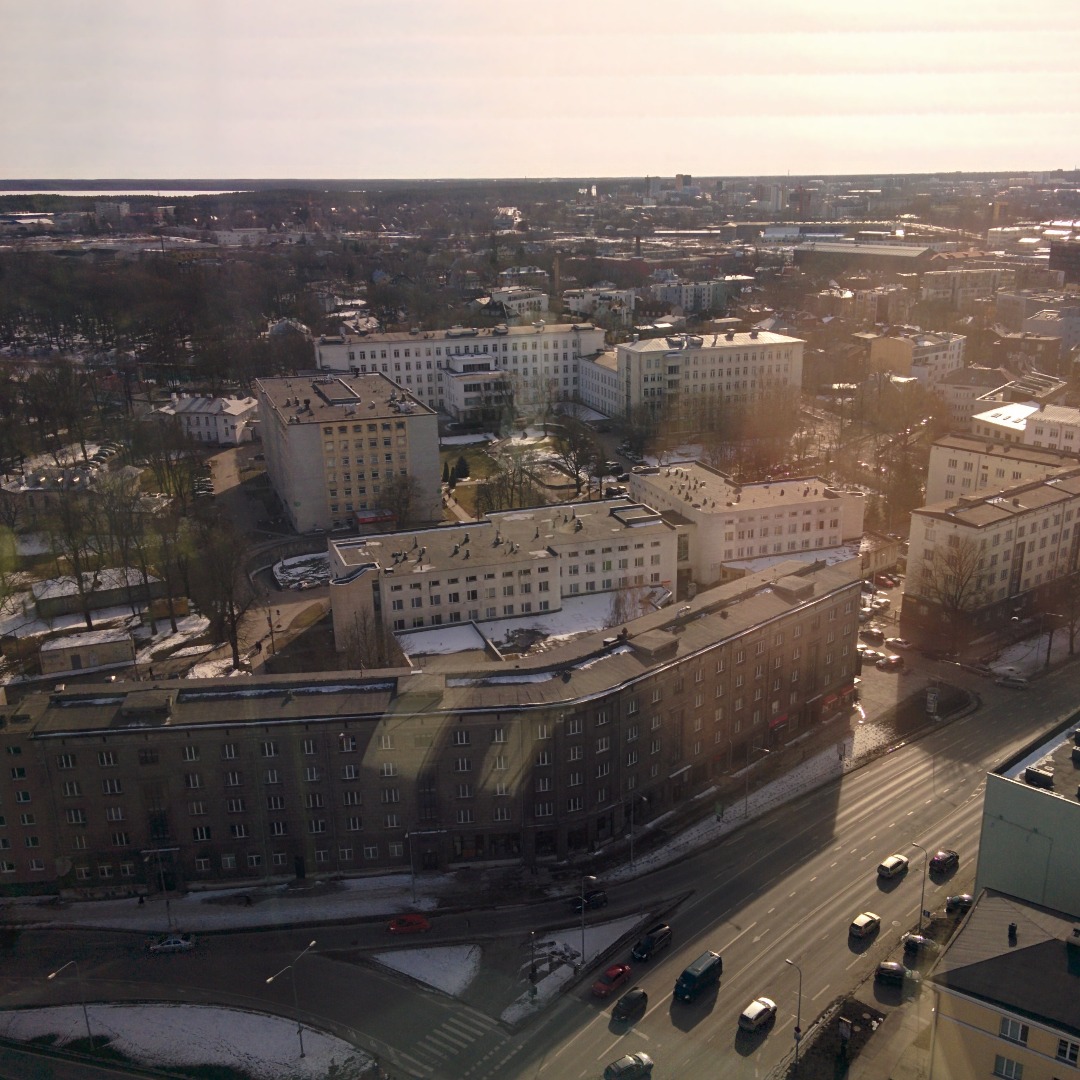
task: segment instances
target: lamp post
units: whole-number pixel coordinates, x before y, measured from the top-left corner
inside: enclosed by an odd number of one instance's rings
[[[298,1007],[298,1003],[295,973],[295,966],[302,957],[315,945],[316,941],[312,940],[304,950],[289,964],[273,975],[266,979],[266,983],[270,984],[286,971],[290,971],[294,1008],[298,1024],[297,1031],[300,1049],[300,1057],[304,1059],[305,1055],[303,1040],[303,1026]]]
[[[794,1030],[795,1052],[795,1057],[794,1064],[796,1073],[798,1072],[799,1056],[799,1049],[801,1038],[801,1006],[802,984],[802,974],[801,967],[789,959],[785,959],[785,963],[795,968],[798,973],[798,985],[797,1014],[796,1025]]]
[[[445,834],[446,830],[442,829],[437,829],[433,830],[411,831],[405,833],[405,838],[408,843],[412,899],[414,905],[417,901],[416,880],[416,873],[412,840],[414,836],[419,837],[431,835],[440,835]]]
[[[925,908],[925,886],[928,869],[928,853],[925,847],[914,842],[911,842],[911,846],[915,847],[923,853],[924,857],[924,867],[922,879],[920,901],[918,930],[921,934],[923,927],[923,912]]]
[[[77,961],[73,959],[69,961],[48,975],[47,980],[53,980],[70,966],[74,966],[79,992],[79,996],[88,1038],[91,1050],[94,1049],[93,1039],[89,1023],[87,1006],[80,972]]]
[[[152,856],[156,856],[158,871],[160,890],[165,903],[167,918],[167,929],[171,931],[172,927],[171,908],[169,900],[165,897],[166,889],[162,856],[166,853],[173,853],[178,852],[180,848],[158,848],[141,851],[146,865]]]
[[[536,984],[538,972],[537,973],[535,946],[536,931],[534,929],[530,934],[531,963],[530,972],[530,980],[533,985]]]
[[[581,905],[581,962],[583,967],[585,963],[585,916],[587,905],[585,890],[587,884],[595,884],[597,878],[592,875],[584,875],[581,880],[580,893],[579,898]]]
[[[750,744],[747,749],[747,757],[744,798],[744,818],[748,818],[749,774],[752,753],[759,752],[763,754],[767,754],[771,752],[765,747],[757,747]]]
[[[1047,643],[1047,649],[1044,664],[1045,669],[1049,668],[1051,661],[1052,647],[1054,634],[1058,624],[1053,620],[1059,620],[1063,617],[1057,613],[1047,612],[1043,612],[1043,620],[1044,626],[1049,621],[1049,631]]]

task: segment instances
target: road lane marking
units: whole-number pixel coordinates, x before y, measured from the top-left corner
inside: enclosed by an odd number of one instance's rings
[[[815,1001],[824,994],[825,994],[828,989],[830,984],[825,984],[819,992],[811,997],[810,1001]]]

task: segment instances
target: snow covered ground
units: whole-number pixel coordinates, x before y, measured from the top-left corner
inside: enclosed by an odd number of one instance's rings
[[[553,612],[480,623],[480,629],[496,644],[504,641],[512,630],[535,629],[547,634],[547,645],[573,637],[578,634],[603,628],[611,617],[614,593],[608,592],[564,598],[562,609]]]
[[[303,1035],[304,1055],[301,1059],[296,1020],[225,1008],[178,1005],[120,1005],[87,1003],[85,1017],[81,1005],[0,1012],[0,1035],[18,1042],[53,1035],[60,1045],[87,1039],[87,1025],[95,1041],[107,1035],[110,1047],[134,1060],[151,1066],[178,1067],[204,1065],[233,1066],[263,1080],[325,1080],[332,1066],[355,1062],[361,1069],[371,1066],[372,1059],[342,1040],[304,1026]]]
[[[299,589],[303,583],[325,584],[330,577],[329,558],[328,553],[317,553],[284,559],[275,564],[272,573],[280,589]]]
[[[462,446],[493,442],[496,440],[496,436],[491,433],[440,437],[440,446]]]
[[[384,966],[410,976],[449,995],[456,996],[464,992],[479,972],[482,958],[481,948],[475,945],[406,949],[374,954],[373,959]]]
[[[418,656],[455,653],[472,650],[483,650],[487,647],[484,638],[470,622],[469,624],[449,625],[423,630],[398,633],[395,637],[400,647],[407,656]]]
[[[192,639],[205,633],[209,626],[209,619],[197,614],[190,614],[177,619],[177,632],[173,634],[168,619],[158,620],[159,633],[151,638],[149,634],[149,627],[145,627],[145,634],[134,634],[140,647],[136,661],[141,664],[149,664],[153,659],[197,654],[214,646],[210,645],[196,647],[194,653],[184,646]]]

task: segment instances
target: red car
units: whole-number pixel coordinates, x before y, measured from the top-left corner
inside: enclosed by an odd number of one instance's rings
[[[390,933],[397,934],[428,932],[431,928],[431,923],[424,917],[417,914],[396,917],[389,922],[387,929]]]
[[[601,998],[606,998],[623,985],[630,979],[631,971],[631,966],[627,964],[616,964],[609,967],[594,983],[592,987],[592,995]]]

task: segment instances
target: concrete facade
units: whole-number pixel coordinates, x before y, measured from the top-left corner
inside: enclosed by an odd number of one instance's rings
[[[436,414],[384,376],[376,373],[363,375],[334,375],[264,379],[256,382],[268,476],[297,532],[354,527],[358,515],[378,509],[383,487],[390,478],[413,477],[417,489],[412,514],[419,521],[437,520],[441,515],[441,478]]]

